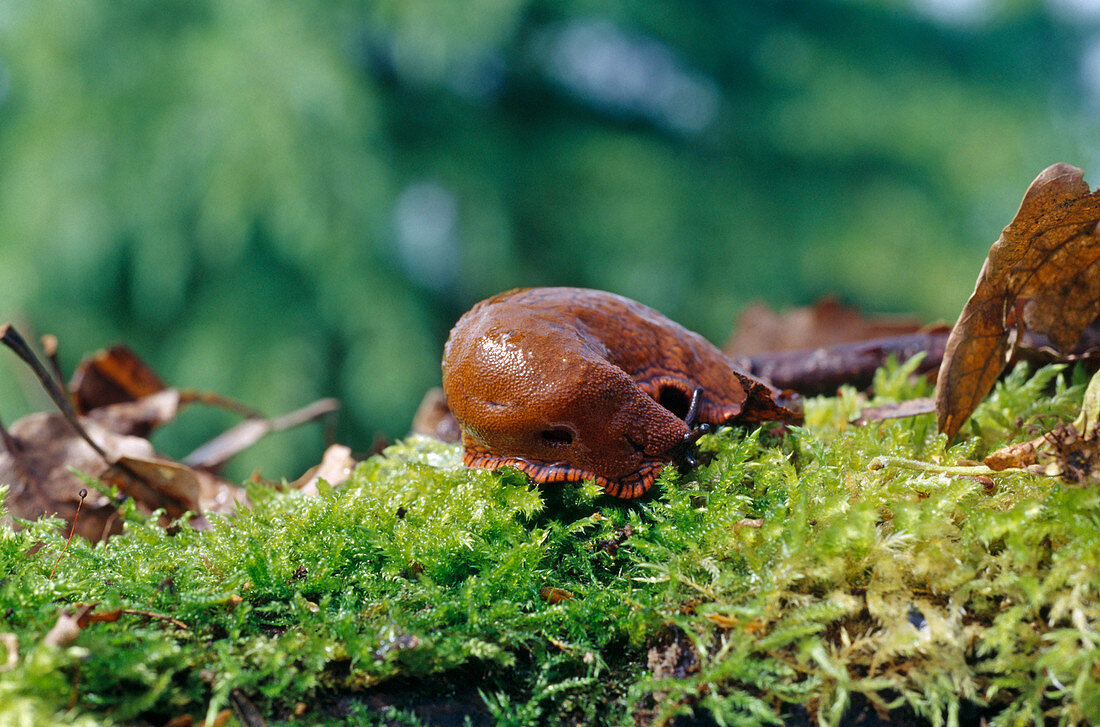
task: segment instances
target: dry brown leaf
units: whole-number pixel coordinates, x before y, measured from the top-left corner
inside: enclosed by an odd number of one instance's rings
[[[146,457],[122,457],[98,477],[105,482],[117,485],[121,494],[132,497],[142,508],[164,509],[169,518],[177,518],[187,511],[195,512],[198,516],[192,520],[192,525],[200,529],[205,529],[204,513],[230,514],[240,505],[247,503],[245,491],[228,481],[206,472],[158,455]]]
[[[899,418],[905,418],[935,412],[935,405],[931,398],[924,397],[900,402],[894,402],[863,408],[858,417],[850,422],[854,426],[862,426],[872,422],[876,422]]]
[[[448,407],[442,387],[434,387],[426,392],[414,415],[411,429],[411,433],[432,437],[447,442],[458,442],[461,438],[461,431],[457,420]]]
[[[243,489],[209,472],[268,432],[279,431],[331,414],[340,407],[335,399],[323,399],[273,420],[261,418],[254,410],[216,394],[170,388],[126,346],[116,346],[82,363],[73,380],[71,395],[62,389],[60,372],[56,362],[56,340],[49,336],[43,344],[54,372],[47,371],[23,337],[9,324],[0,325],[0,341],[28,364],[60,411],[28,415],[7,429],[0,424],[0,481],[11,485],[5,518],[35,519],[54,513],[70,523],[79,512],[75,532],[94,542],[120,530],[116,501],[95,491],[86,499],[80,496],[84,483],[73,471],[116,485],[121,495],[131,497],[143,513],[163,510],[167,518],[176,518],[188,510],[196,514],[189,522],[196,528],[206,528],[205,513],[230,513],[247,500]],[[195,402],[222,407],[251,418],[212,441],[181,463],[156,454],[146,436],[155,428],[174,419],[184,405]],[[74,411],[71,401],[76,401],[84,415]]]
[[[19,447],[16,452],[0,451],[0,481],[10,485],[11,489],[5,503],[12,517],[28,519],[54,514],[71,523],[80,501],[79,491],[86,486],[73,470],[118,485],[121,494],[132,496],[143,513],[163,508],[170,517],[177,517],[185,511],[229,513],[244,499],[244,491],[227,481],[193,471],[178,463],[158,456],[148,439],[114,432],[92,417],[79,417],[83,428],[115,464],[111,466],[78,434],[61,414],[44,412],[29,415],[15,422],[8,432]],[[93,491],[87,497],[77,523],[76,533],[94,542],[120,530],[116,504],[103,494]],[[109,422],[115,420],[109,411],[115,407],[129,407],[131,403],[125,402],[102,408]]]
[[[1024,469],[1034,474],[1061,478],[1064,483],[1076,485],[1095,484],[1100,481],[1100,438],[1095,433],[1083,435],[1073,423],[1060,424],[1050,431],[1030,441],[1009,445],[988,455],[984,462],[991,470],[1000,471],[1011,468]]]
[[[737,618],[718,613],[709,613],[704,616],[720,629],[731,630],[737,627],[742,622]]]
[[[571,600],[575,597],[573,593],[565,589],[547,586],[539,590],[539,594],[544,600],[551,604],[556,604],[566,600]]]
[[[80,501],[79,492],[86,484],[71,472],[75,470],[95,477],[106,470],[107,464],[97,451],[72,429],[68,421],[58,413],[34,413],[20,419],[11,426],[10,434],[20,447],[16,453],[0,451],[0,481],[12,486],[6,501],[10,517],[33,519],[54,513],[71,523]],[[93,542],[121,529],[115,505],[108,497],[93,491],[88,496],[77,524],[77,533]],[[85,418],[83,423],[89,436],[113,459],[124,456],[146,457],[153,456],[153,448],[146,439],[111,432],[99,423]]]
[[[973,292],[950,335],[938,379],[936,402],[939,430],[952,437],[991,388],[1005,366],[1013,333],[1027,329],[1043,335],[1059,350],[1068,351],[1077,343],[1083,329],[1100,315],[1100,239],[1097,228],[1100,217],[1100,191],[1091,193],[1080,169],[1064,164],[1056,164],[1043,171],[1028,188],[1017,214],[990,249]]]
[[[921,332],[857,342],[839,344],[809,350],[772,353],[731,359],[736,368],[768,381],[778,388],[791,389],[805,396],[822,394],[833,395],[839,386],[846,385],[863,388],[871,384],[876,371],[892,358],[900,362],[922,353],[924,356],[913,373],[921,376],[939,368],[948,334],[946,327],[935,327]]]
[[[54,625],[43,638],[44,643],[52,646],[63,647],[71,645],[76,639],[84,627],[88,624],[87,615],[93,611],[96,604],[79,604],[72,612],[67,608],[60,608],[58,618]]]
[[[175,419],[179,412],[183,403],[179,391],[173,388],[168,388],[136,400],[120,402],[95,408],[87,413],[87,418],[95,420],[109,430],[119,434],[147,437],[154,429]]]
[[[163,727],[193,727],[194,723],[194,719],[192,715],[186,714],[178,715],[170,719],[161,726]]]
[[[166,388],[165,384],[154,371],[127,346],[119,344],[108,349],[96,352],[93,356],[82,361],[74,373],[69,385],[75,409],[82,414],[100,407],[126,401],[131,401],[152,395]]]
[[[1046,442],[1046,434],[1034,440],[1010,444],[987,455],[984,460],[984,464],[992,470],[1001,471],[1012,468],[1024,469],[1037,464],[1040,449]]]
[[[875,371],[892,357],[902,362],[921,352],[926,354],[915,373],[924,374],[938,369],[948,332],[947,326],[922,326],[920,321],[912,316],[884,314],[866,314],[826,296],[813,305],[778,313],[761,304],[752,304],[743,311],[738,320],[735,333],[722,349],[738,369],[769,382],[780,389],[790,389],[806,396],[822,394],[831,395],[843,384],[862,388],[870,385]]]
[[[722,348],[728,356],[737,357],[784,351],[797,351],[913,333],[921,329],[922,323],[914,317],[901,315],[865,314],[830,297],[819,299],[813,306],[801,307],[778,313],[762,303],[751,304],[740,314],[734,334]]]
[[[761,529],[763,525],[763,520],[759,518],[743,518],[734,524],[734,531],[735,533],[743,528]]]
[[[95,611],[98,602],[92,603],[79,603],[60,608],[58,618],[54,625],[43,639],[44,643],[61,647],[70,645],[85,628],[94,623],[115,623],[124,615],[129,615],[166,622],[186,631],[190,628],[185,623],[169,616],[150,611],[134,609],[116,609],[108,611]]]
[[[347,480],[357,463],[351,453],[351,449],[343,445],[334,444],[329,446],[323,455],[321,463],[311,468],[290,486],[300,490],[304,496],[316,496],[318,492],[318,483],[322,478],[332,487],[338,486]]]

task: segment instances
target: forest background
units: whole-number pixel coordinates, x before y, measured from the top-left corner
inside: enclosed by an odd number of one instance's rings
[[[1036,173],[1057,160],[1083,167],[1090,184],[1100,184],[1100,3],[1096,0],[789,0],[784,2],[517,0],[327,0],[0,0],[0,320],[59,337],[66,371],[88,351],[125,340],[173,385],[220,391],[274,415],[327,395],[344,402],[338,439],[366,451],[377,434],[401,436],[425,390],[438,383],[442,344],[454,319],[480,298],[519,285],[579,285],[606,289],[640,300],[720,343],[750,300],[784,308],[831,294],[868,310],[912,313],[950,322],[964,302],[985,254]],[[231,476],[295,477],[320,456],[321,432],[316,427],[270,437],[237,461]],[[0,420],[50,407],[31,375],[11,358],[0,359]],[[227,413],[194,409],[157,436],[158,448],[176,458],[232,422]]]

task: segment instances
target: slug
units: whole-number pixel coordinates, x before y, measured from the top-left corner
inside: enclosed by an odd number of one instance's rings
[[[483,468],[516,467],[541,484],[591,479],[616,498],[636,498],[647,492],[664,466],[673,459],[692,462],[690,451],[699,434],[709,426],[738,422],[750,424],[774,420],[790,423],[801,422],[800,406],[770,386],[734,369],[724,355],[708,341],[640,303],[604,291],[574,288],[534,288],[512,290],[479,302],[456,322],[443,351],[443,387],[449,405],[461,427],[466,466]]]

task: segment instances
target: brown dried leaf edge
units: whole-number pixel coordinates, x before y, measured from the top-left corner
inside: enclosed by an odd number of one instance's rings
[[[1043,171],[1029,187],[1015,217],[992,246],[972,293],[949,336],[939,374],[936,396],[939,429],[952,438],[995,383],[1006,363],[1012,329],[1027,329],[1046,336],[1054,346],[1066,352],[1077,341],[1083,329],[1100,314],[1100,236],[1096,233],[1100,212],[1100,191],[1091,193],[1081,170],[1066,164],[1056,164]]]

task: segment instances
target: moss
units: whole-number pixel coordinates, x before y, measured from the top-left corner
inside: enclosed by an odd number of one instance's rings
[[[837,724],[855,695],[888,709],[906,705],[933,724],[955,724],[961,710],[977,707],[993,725],[1100,721],[1100,492],[1017,472],[995,480],[867,466],[880,455],[952,464],[984,453],[1040,423],[1072,419],[1080,403],[1082,384],[1054,366],[1032,374],[1018,368],[976,412],[970,437],[948,448],[929,415],[856,427],[847,423],[862,405],[930,394],[908,364],[880,370],[870,403],[853,390],[807,402],[807,425],[784,434],[726,429],[703,439],[713,461],[686,475],[667,470],[652,496],[632,504],[608,500],[589,483],[539,491],[514,472],[466,471],[456,447],[413,437],[362,464],[349,484],[314,496],[252,488],[253,508],[232,518],[212,518],[209,530],[162,526],[128,513],[124,534],[98,546],[74,541],[49,578],[62,539],[55,521],[0,532],[0,631],[17,636],[16,667],[0,676],[0,724],[160,724],[177,715],[212,716],[241,694],[271,719],[294,723],[416,724],[426,718],[407,702],[382,711],[357,698],[399,684],[415,694],[418,683],[476,694],[480,719],[498,725],[663,723],[676,715],[708,711],[720,725],[778,723],[794,704],[804,705],[825,724]],[[91,624],[65,649],[43,642],[62,605],[94,602],[98,612],[127,609],[116,622]],[[337,694],[346,700],[337,712],[321,707]]]

